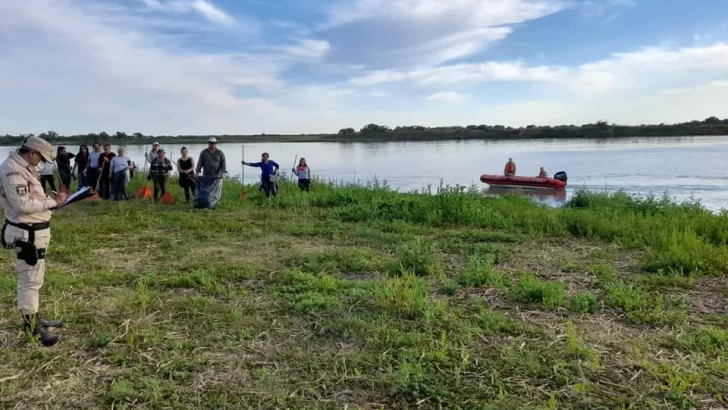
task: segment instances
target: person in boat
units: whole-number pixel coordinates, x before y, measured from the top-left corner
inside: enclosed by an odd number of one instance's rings
[[[504,171],[504,176],[515,176],[516,172],[516,165],[513,161],[511,157],[509,159],[505,166]]]
[[[544,167],[540,167],[540,171],[538,177],[539,178],[548,178],[548,175],[545,170]]]

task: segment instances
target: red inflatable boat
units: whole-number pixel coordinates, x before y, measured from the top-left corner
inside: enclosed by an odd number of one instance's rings
[[[560,189],[565,187],[567,178],[565,173],[559,172],[552,178],[524,177],[518,176],[488,175],[481,175],[480,180],[484,183],[494,186],[511,187],[525,187],[532,188],[555,189]]]

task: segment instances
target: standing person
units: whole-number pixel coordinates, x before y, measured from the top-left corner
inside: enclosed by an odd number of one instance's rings
[[[49,223],[52,216],[51,208],[56,207],[66,201],[66,194],[58,193],[52,198],[47,198],[39,181],[35,168],[40,162],[52,163],[52,145],[39,137],[32,136],[27,138],[16,152],[11,152],[8,157],[0,166],[0,203],[6,219],[2,229],[2,244],[7,249],[15,249],[17,255],[16,268],[18,276],[17,281],[17,307],[23,318],[24,328],[35,337],[39,337],[41,343],[45,346],[51,346],[60,342],[60,337],[49,332],[48,327],[62,327],[61,321],[50,321],[42,319],[39,314],[39,294],[43,283],[45,271],[45,257],[51,238]]]
[[[150,167],[150,172],[149,176],[153,181],[154,188],[153,195],[154,201],[156,201],[162,196],[166,195],[168,184],[169,173],[173,168],[171,162],[166,156],[165,152],[162,148],[157,151],[157,157],[152,160]]]
[[[515,176],[516,172],[516,165],[513,161],[511,157],[509,159],[505,166],[504,171],[504,176]]]
[[[99,159],[101,155],[101,144],[96,140],[92,145],[93,151],[89,155],[89,159],[88,164],[86,170],[86,181],[85,186],[90,186],[95,192],[99,189],[98,185],[99,169]]]
[[[99,158],[99,170],[100,174],[99,179],[100,179],[99,188],[101,198],[106,199],[110,199],[111,185],[111,161],[116,155],[111,149],[110,144],[104,144],[104,151]]]
[[[48,184],[50,188],[53,192],[57,191],[53,172],[54,170],[53,161],[44,163],[40,172],[40,179],[44,193],[46,190],[46,184]]]
[[[298,177],[298,185],[301,191],[310,191],[310,169],[307,164],[305,158],[301,158],[297,167],[293,169],[293,173]]]
[[[152,151],[148,153],[145,153],[145,157],[147,162],[151,163],[154,159],[158,157],[159,149],[160,151],[160,146],[159,142],[154,141],[152,148]]]
[[[110,165],[111,171],[111,183],[113,196],[113,200],[118,201],[128,200],[127,191],[127,186],[129,178],[128,175],[132,167],[129,160],[126,156],[126,152],[125,148],[121,147],[117,150],[118,155],[113,158]]]
[[[76,155],[74,159],[74,166],[71,173],[77,176],[79,188],[85,186],[90,186],[87,182],[86,174],[86,170],[89,162],[89,153],[87,145],[80,145],[79,151]]]
[[[223,152],[217,148],[217,141],[215,137],[210,137],[208,140],[208,148],[204,150],[200,153],[196,169],[197,179],[195,201],[195,208],[206,208],[215,209],[220,198],[223,176],[227,173],[225,156]]]
[[[275,175],[279,168],[279,165],[274,161],[269,159],[269,154],[265,152],[262,155],[262,161],[255,163],[250,163],[243,160],[241,164],[249,166],[261,168],[261,181],[266,197],[269,197],[272,193],[274,197],[277,196],[277,188],[275,182]]]
[[[59,175],[61,182],[61,186],[66,188],[70,190],[70,187],[72,175],[71,159],[75,158],[75,155],[67,152],[66,147],[60,145],[57,150],[56,159],[58,170]]]
[[[179,175],[179,185],[184,189],[185,197],[185,204],[189,204],[191,197],[195,196],[195,189],[196,185],[195,180],[195,166],[193,158],[188,156],[188,151],[186,147],[182,147],[180,151],[181,156],[177,161],[177,168]]]

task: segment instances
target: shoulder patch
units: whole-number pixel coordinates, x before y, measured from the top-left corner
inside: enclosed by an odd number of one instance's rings
[[[28,194],[28,189],[27,185],[15,185],[16,193],[19,195],[23,196]]]

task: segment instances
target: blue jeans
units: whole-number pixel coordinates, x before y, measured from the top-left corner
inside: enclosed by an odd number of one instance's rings
[[[118,201],[122,201],[128,199],[126,187],[126,176],[124,171],[113,174],[112,179],[113,200]]]

